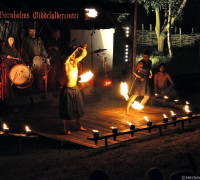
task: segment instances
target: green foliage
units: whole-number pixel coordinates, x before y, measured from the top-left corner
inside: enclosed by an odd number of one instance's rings
[[[124,14],[120,14],[117,19],[120,23],[121,22],[125,20],[127,16],[131,15],[128,13],[122,13]]]

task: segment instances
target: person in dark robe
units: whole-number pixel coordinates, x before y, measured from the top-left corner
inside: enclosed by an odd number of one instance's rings
[[[18,53],[15,47],[15,41],[13,37],[9,37],[6,42],[4,46],[2,46],[1,53],[2,63],[1,65],[3,70],[2,71],[2,76],[5,77],[1,79],[3,79],[2,85],[5,87],[4,98],[8,98],[13,97],[15,92],[15,88],[11,86],[11,82],[9,78],[9,73],[13,66],[14,67],[16,65],[19,59],[18,57]]]

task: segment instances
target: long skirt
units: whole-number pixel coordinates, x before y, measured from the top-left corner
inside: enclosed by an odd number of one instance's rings
[[[66,85],[64,85],[62,89],[60,94],[59,109],[59,115],[61,119],[69,120],[73,120],[82,117],[84,113],[84,107],[82,95],[78,87],[79,86],[71,87],[66,87]]]

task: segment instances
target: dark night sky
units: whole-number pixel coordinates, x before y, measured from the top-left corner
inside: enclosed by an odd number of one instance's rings
[[[47,10],[63,10],[68,9],[71,11],[75,10],[76,11],[82,11],[83,7],[96,6],[92,4],[95,4],[100,2],[96,0],[85,0],[87,1],[79,0],[49,0],[48,2],[43,0],[18,0],[20,1],[12,0],[1,0],[0,5],[0,9],[3,10],[14,9],[25,10],[29,11],[42,10],[42,9]],[[200,0],[188,0],[186,6],[183,10],[182,22],[176,22],[175,25],[182,28],[183,33],[190,33],[192,27],[196,27],[195,32],[200,31],[200,19],[199,21],[200,15]],[[142,5],[138,5],[138,28],[141,29],[141,24],[145,24],[145,28],[147,29],[148,28],[150,23],[154,25],[155,23],[155,16],[154,12],[150,12],[147,16],[147,14]],[[121,5],[112,5],[108,4],[103,6],[104,9],[113,11],[117,13],[121,11],[129,11],[131,10],[129,6],[122,7]],[[111,23],[106,20],[107,17],[101,13],[101,15],[96,19],[96,23],[92,22],[92,26],[97,25],[98,27],[96,28],[101,28],[101,26],[112,26]],[[131,20],[129,16],[128,21],[123,20],[123,25],[126,25],[131,22]],[[90,26],[89,24],[83,25],[89,28],[92,28],[90,22]]]

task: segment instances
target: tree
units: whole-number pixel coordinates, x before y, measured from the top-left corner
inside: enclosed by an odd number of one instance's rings
[[[170,32],[170,27],[174,24],[175,20],[180,19],[182,12],[182,11],[186,4],[187,0],[150,0],[152,1],[146,0],[141,0],[140,3],[143,3],[144,6],[147,11],[147,12],[151,9],[155,12],[156,18],[155,32],[156,32],[158,43],[158,50],[159,52],[163,52],[164,48],[164,41],[167,36],[167,34],[166,36],[167,32]],[[164,18],[165,16],[162,26],[161,25],[161,16],[160,14],[163,9],[164,13]],[[169,33],[168,33],[169,36],[171,34]],[[171,48],[170,45],[169,48]]]
[[[147,13],[151,10],[154,12],[155,12],[156,23],[155,27],[155,31],[157,36],[158,44],[158,50],[159,52],[163,52],[164,48],[164,41],[167,36],[167,32],[170,37],[170,27],[174,25],[175,20],[177,20],[181,18],[183,8],[185,7],[187,0],[138,0],[138,1],[141,5],[142,3]],[[161,13],[164,13],[164,19],[162,25],[161,24]],[[113,0],[111,1],[120,2],[127,2],[128,0]],[[130,0],[128,1],[132,3],[136,0]],[[168,47],[171,48],[171,46]]]

